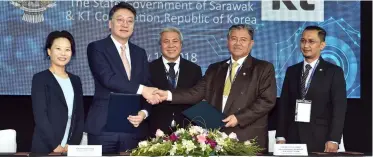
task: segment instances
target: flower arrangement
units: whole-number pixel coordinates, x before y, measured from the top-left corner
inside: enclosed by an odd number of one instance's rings
[[[165,135],[164,132],[158,129],[156,133],[156,137],[149,140],[139,142],[138,147],[131,151],[131,155],[136,156],[164,156],[168,155],[177,156],[199,156],[222,155],[238,155],[253,156],[265,149],[260,148],[255,141],[255,139],[242,142],[239,141],[235,133],[230,133],[228,136],[226,133],[215,130],[206,130],[201,127],[197,126],[190,126],[186,129],[182,128],[178,129],[170,135]]]

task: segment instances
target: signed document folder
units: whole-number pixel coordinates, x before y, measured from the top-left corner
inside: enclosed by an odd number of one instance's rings
[[[127,118],[130,115],[137,115],[138,111],[140,111],[141,105],[141,100],[140,102],[141,95],[131,94],[114,93],[110,93],[110,98],[109,102],[107,118],[106,129],[107,132],[116,132],[133,133],[137,131],[137,128],[136,128],[131,124]]]
[[[227,117],[213,106],[206,101],[203,101],[191,107],[184,111],[183,112],[184,115],[191,121],[197,125],[202,127],[206,129],[217,129],[223,127],[225,124],[222,120]]]

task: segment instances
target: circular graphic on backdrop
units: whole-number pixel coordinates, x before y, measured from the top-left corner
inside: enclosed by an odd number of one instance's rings
[[[345,78],[346,80],[346,87],[348,91],[352,86],[357,76],[358,68],[356,56],[355,56],[353,51],[348,44],[347,45],[344,41],[332,36],[327,36],[326,38],[326,42],[327,44],[321,54],[323,58],[324,59],[330,62],[339,66],[343,69]]]

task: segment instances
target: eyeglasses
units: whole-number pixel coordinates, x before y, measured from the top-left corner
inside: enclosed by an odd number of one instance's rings
[[[234,37],[230,37],[229,40],[234,42],[237,43],[243,44],[244,43],[250,40],[245,38],[239,38],[241,39]]]
[[[301,38],[300,43],[304,45],[308,43],[309,45],[313,45],[317,43],[320,43],[320,41],[310,40],[302,39]]]
[[[134,24],[134,20],[132,19],[127,20],[123,18],[113,18],[117,23],[121,25],[125,23],[125,24],[129,25],[133,25]]]

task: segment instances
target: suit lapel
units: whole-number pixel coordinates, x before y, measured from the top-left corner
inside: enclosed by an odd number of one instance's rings
[[[180,58],[179,70],[178,75],[179,75],[178,77],[177,84],[177,88],[180,87],[186,87],[185,83],[187,82],[187,79],[189,79],[188,72],[188,70],[186,66],[185,65],[185,60],[182,58]]]
[[[297,64],[296,73],[296,78],[297,82],[296,85],[297,93],[296,91],[297,95],[297,99],[301,99],[301,92],[300,85],[302,74],[303,66],[303,62],[301,62],[301,64],[300,62],[298,66]]]
[[[325,67],[324,60],[320,57],[318,65],[314,68],[316,68],[312,77],[311,79],[310,77],[310,85],[307,93],[306,94],[305,99],[312,100],[312,99],[313,98],[309,97],[313,95],[309,93],[313,93],[317,92],[317,88],[321,88],[323,87],[318,87],[316,86],[320,85],[323,79],[325,70],[326,70]],[[312,75],[312,71],[310,74]]]
[[[230,108],[233,103],[237,98],[237,97],[241,95],[242,88],[247,88],[247,83],[250,83],[249,77],[252,76],[252,69],[251,71],[252,65],[252,56],[251,58],[250,54],[244,62],[241,68],[238,72],[234,81],[232,85],[231,90],[224,108],[224,112],[223,113],[227,114]]]
[[[79,86],[78,88],[78,83],[76,79],[75,81],[75,77],[74,79],[70,73],[69,72],[70,81],[71,81],[74,92],[74,93],[73,108],[72,113],[76,113],[74,112],[76,108],[76,104],[78,93],[77,95],[78,90]]]
[[[121,59],[118,51],[115,45],[110,36],[105,39],[106,40],[107,50],[107,55],[109,56],[110,60],[111,63],[112,61],[115,66],[113,67],[118,67],[119,70],[122,75],[127,79],[128,79],[123,63]],[[132,62],[131,63],[132,65]]]
[[[214,86],[215,92],[214,90],[215,98],[215,102],[213,103],[220,112],[222,109],[223,92],[224,88],[225,80],[227,73],[228,69],[228,65],[225,60],[223,62],[218,71],[215,78],[214,79]]]
[[[158,58],[155,62],[157,64],[153,65],[156,67],[154,67],[156,72],[158,73],[155,77],[157,78],[156,81],[159,81],[160,85],[160,86],[162,89],[166,89],[169,90],[170,88],[167,78],[166,70],[163,62],[162,57]]]
[[[131,42],[128,42],[130,52],[131,64],[131,80],[136,80],[136,75],[137,77],[136,73],[142,71],[136,67],[140,67],[139,66],[138,64],[142,64],[144,63],[138,61],[142,59],[140,58],[139,53],[136,53],[137,50]],[[126,72],[125,74],[128,79]],[[124,66],[123,67],[124,69]]]

